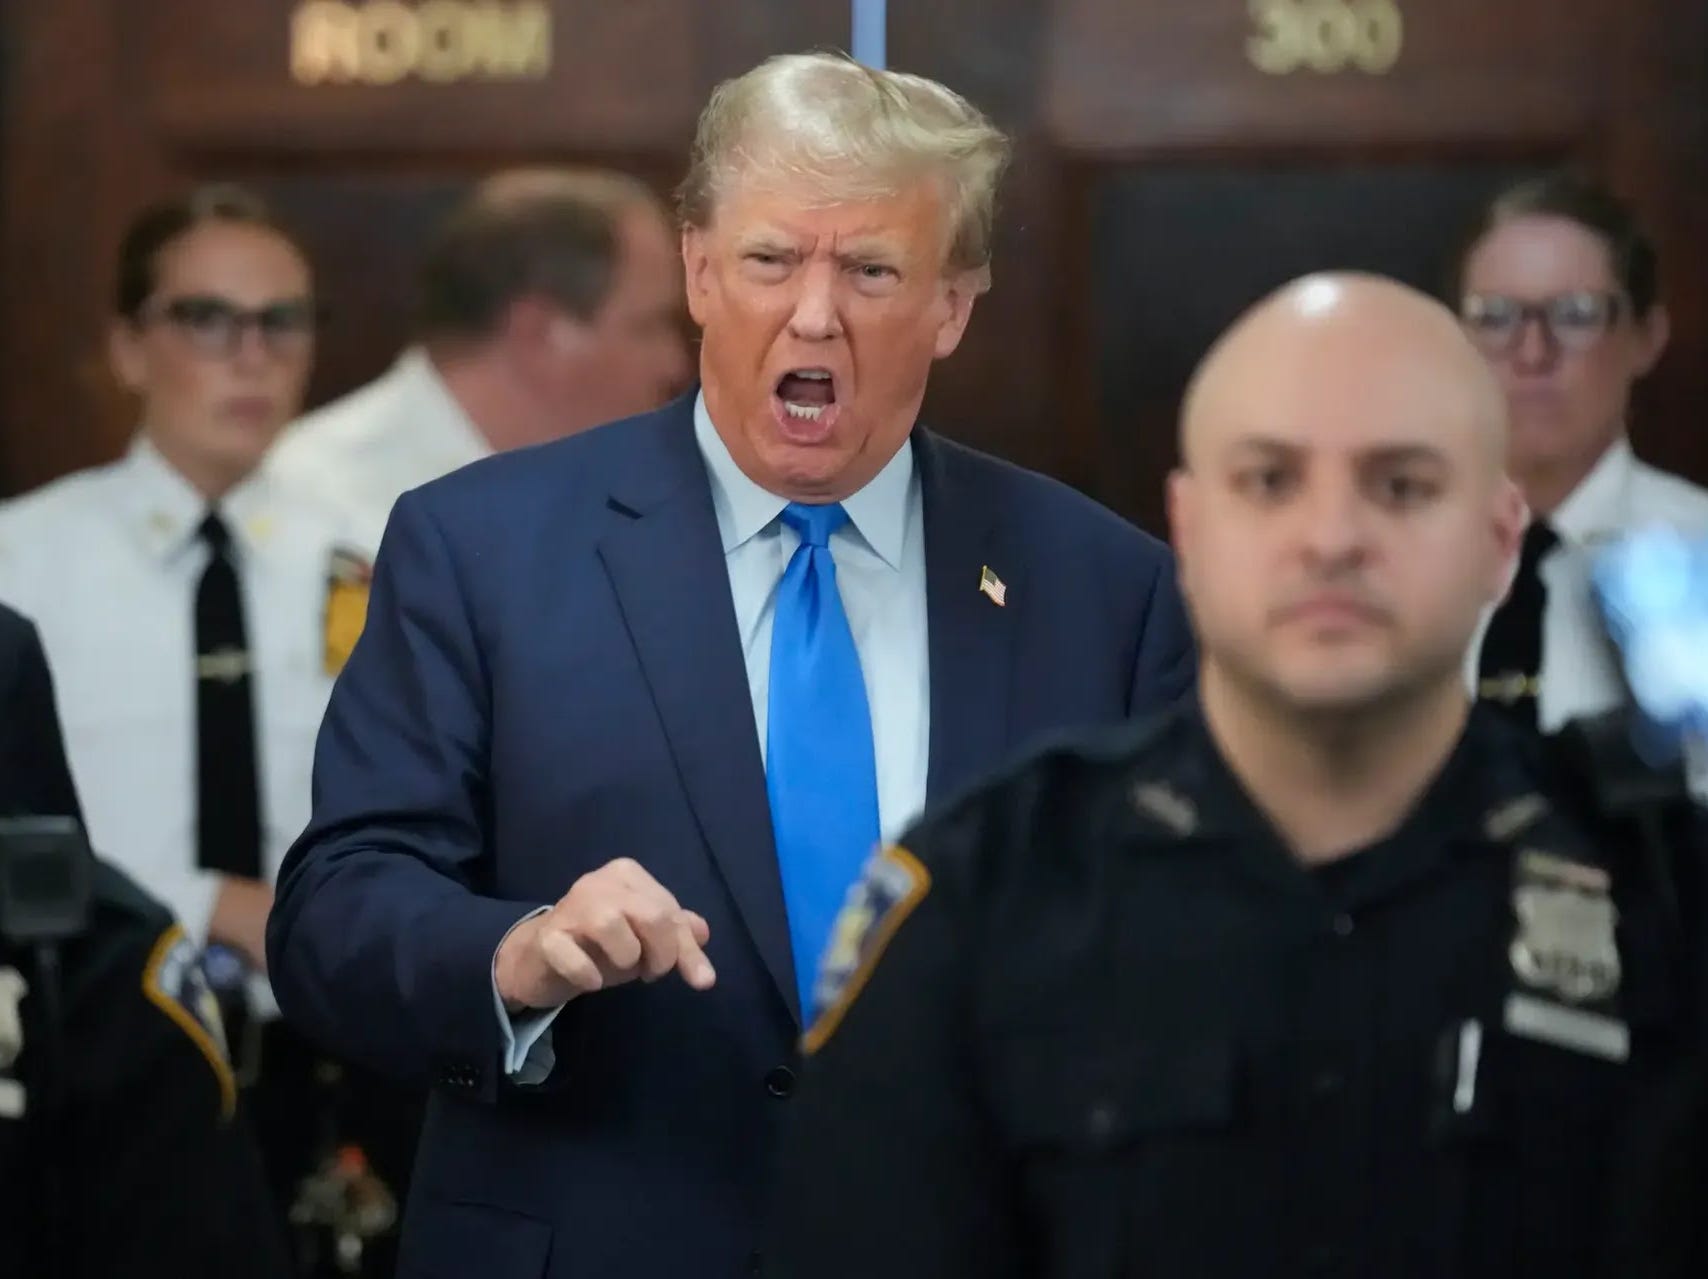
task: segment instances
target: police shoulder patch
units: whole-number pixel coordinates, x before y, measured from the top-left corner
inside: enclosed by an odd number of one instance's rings
[[[809,1055],[821,1048],[838,1028],[848,1008],[866,984],[885,947],[930,889],[930,875],[916,857],[903,846],[891,845],[881,849],[869,860],[861,878],[852,888],[835,924],[821,963],[814,994],[814,1015],[802,1043]]]
[[[351,654],[365,625],[372,574],[371,563],[356,551],[340,546],[332,549],[329,556],[326,599],[323,620],[323,667],[326,674],[334,676],[339,673]]]
[[[142,984],[144,995],[188,1036],[213,1070],[220,1088],[223,1114],[229,1119],[235,1111],[236,1083],[229,1059],[224,1029],[218,1004],[201,968],[198,948],[185,934],[181,926],[174,924],[161,935],[145,967]]]

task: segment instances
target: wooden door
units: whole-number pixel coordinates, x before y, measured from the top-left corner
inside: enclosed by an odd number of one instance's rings
[[[1265,289],[1307,268],[1357,265],[1432,284],[1459,222],[1499,181],[1568,158],[1598,166],[1641,207],[1660,239],[1675,342],[1638,406],[1637,442],[1654,460],[1708,481],[1708,440],[1694,419],[1708,391],[1708,283],[1695,258],[1708,232],[1708,7],[1695,0],[1503,0],[907,0],[889,5],[889,60],[964,91],[1017,137],[1017,160],[1003,201],[993,292],[981,301],[965,347],[934,376],[927,414],[952,435],[1067,479],[1151,528],[1160,527],[1162,478],[1173,459],[1173,418],[1187,373],[1212,335]],[[379,372],[406,337],[411,263],[425,229],[473,177],[513,161],[582,161],[620,165],[667,191],[679,178],[696,111],[713,84],[773,52],[848,43],[848,0],[254,0],[231,6],[194,0],[8,0],[0,106],[0,489],[15,491],[118,452],[132,422],[106,384],[101,353],[114,240],[136,204],[191,179],[234,178],[258,186],[306,231],[333,314],[310,397],[318,402]]]

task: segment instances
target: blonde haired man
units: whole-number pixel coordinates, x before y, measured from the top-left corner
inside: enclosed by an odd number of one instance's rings
[[[377,568],[366,629],[334,697],[320,746],[314,820],[289,859],[268,942],[283,1006],[319,1036],[400,1075],[433,1079],[438,1088],[423,1139],[400,1273],[656,1277],[745,1275],[753,1265],[775,1134],[794,1084],[795,1046],[832,916],[873,845],[1034,737],[1074,724],[1117,721],[1171,701],[1191,680],[1191,650],[1167,550],[1067,488],[953,445],[917,424],[931,364],[955,351],[988,278],[994,190],[1008,147],[978,111],[940,85],[815,54],[775,59],[720,89],[706,110],[682,195],[687,304],[703,331],[699,390],[664,410],[476,465],[399,500]]]

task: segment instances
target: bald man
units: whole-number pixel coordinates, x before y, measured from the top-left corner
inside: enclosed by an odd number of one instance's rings
[[[1445,309],[1402,286],[1366,276],[1318,276],[1296,282],[1257,306],[1212,350],[1194,380],[1182,421],[1182,468],[1170,479],[1170,518],[1202,654],[1197,695],[1152,723],[1055,747],[924,820],[874,859],[842,915],[827,959],[764,1269],[778,1279],[1063,1279],[1339,1275],[1384,1279],[1599,1275],[1612,1250],[1611,1177],[1641,1132],[1631,1104],[1675,1064],[1685,1024],[1647,879],[1629,876],[1535,740],[1469,703],[1460,668],[1483,609],[1503,592],[1521,537],[1525,507],[1504,471],[1500,389]],[[1619,1256],[1630,1255],[1630,1219],[1619,1216]]]

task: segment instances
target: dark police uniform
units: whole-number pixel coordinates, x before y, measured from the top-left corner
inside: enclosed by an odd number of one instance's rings
[[[283,1275],[282,1250],[257,1153],[247,1127],[234,1114],[235,1091],[211,995],[201,978],[194,947],[165,911],[109,865],[96,862],[90,928],[62,948],[62,1000],[66,1020],[57,1090],[36,1066],[47,1035],[36,998],[22,1000],[22,1053],[0,1076],[0,1087],[23,1101],[23,1114],[0,1113],[0,1274],[40,1277],[156,1276],[192,1279]],[[0,943],[0,980],[11,971],[34,993],[42,981],[32,957]]]
[[[1191,701],[1157,724],[1047,753],[933,817],[874,860],[833,935],[783,1166],[765,1273],[785,1279],[1191,1276],[1524,1277],[1663,1273],[1655,1257],[1630,1258],[1655,1235],[1653,1204],[1629,1205],[1630,1172],[1661,1135],[1643,1107],[1687,1085],[1698,1020],[1693,959],[1647,874],[1607,854],[1535,740],[1480,710],[1427,794],[1390,838],[1314,870],[1295,859],[1228,770]]]
[[[201,979],[193,949],[166,911],[110,865],[95,862],[89,927],[58,949],[59,1034],[47,1023],[42,1005],[47,986],[34,952],[0,939],[0,1276],[39,1279],[255,1278],[282,1276],[281,1251],[253,1142],[233,1113],[234,1091],[213,999]],[[0,812],[79,816],[55,714],[51,682],[33,626],[0,607]]]

